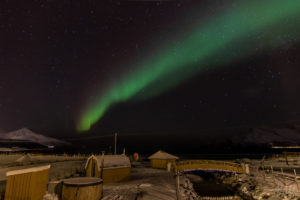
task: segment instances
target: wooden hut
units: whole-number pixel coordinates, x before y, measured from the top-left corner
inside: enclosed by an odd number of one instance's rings
[[[46,165],[48,166],[43,166],[11,171],[6,172],[7,179],[5,196],[5,200],[41,200],[46,193],[48,180],[48,171],[50,167],[50,165]]]
[[[175,163],[176,160],[180,158],[160,150],[159,151],[155,153],[149,157],[148,158],[151,162],[151,167],[153,168],[157,168],[166,169],[168,163]]]
[[[101,178],[101,169],[103,168],[102,178],[104,183],[113,183],[122,181],[130,179],[130,172],[131,166],[129,158],[125,155],[104,155],[103,158],[103,167],[101,166],[102,160],[102,156],[97,156],[91,155],[88,159],[85,166],[86,172],[86,176],[97,177]]]

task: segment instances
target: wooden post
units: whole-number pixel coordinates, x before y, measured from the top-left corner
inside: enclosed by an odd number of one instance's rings
[[[101,160],[100,171],[100,177],[103,181],[103,176],[104,162],[104,152],[102,152]]]
[[[180,191],[180,183],[179,174],[180,173],[176,172],[176,176],[177,190],[177,200],[181,200]]]
[[[288,160],[287,152],[285,152],[285,155],[286,165],[289,165]]]
[[[264,155],[261,161],[261,165],[263,170],[263,175],[265,181],[265,176],[264,165],[264,161],[266,156]]]
[[[115,133],[114,147],[114,153],[116,156],[117,152],[117,133]]]
[[[273,175],[273,168],[271,164],[271,172]]]
[[[299,190],[299,185],[297,180],[297,176],[295,168],[294,170],[295,180],[297,186],[298,192]]]
[[[265,181],[266,178],[264,166],[262,166],[264,179]]]
[[[177,169],[177,167],[176,163],[174,163],[174,167],[176,176],[176,190],[177,200],[181,200],[180,191],[180,186],[179,173]]]
[[[264,161],[266,156],[264,155],[261,161],[261,165],[264,165]]]
[[[105,151],[102,151],[101,162],[100,173],[100,177],[102,180],[103,182],[103,177],[104,163],[104,157]],[[101,193],[103,196],[103,187],[101,187]]]
[[[281,168],[281,174],[283,179],[284,187],[286,186],[286,182],[285,181],[283,172],[283,168]]]

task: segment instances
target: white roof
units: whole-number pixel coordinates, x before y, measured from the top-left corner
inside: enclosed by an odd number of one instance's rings
[[[178,157],[170,154],[160,150],[159,151],[148,157],[148,159],[179,159]]]
[[[121,167],[131,167],[131,164],[129,158],[125,155],[104,155],[104,168]],[[93,155],[88,158],[87,162],[87,164],[89,160],[93,158],[97,160],[98,161],[98,165],[100,168],[102,156],[93,156]]]

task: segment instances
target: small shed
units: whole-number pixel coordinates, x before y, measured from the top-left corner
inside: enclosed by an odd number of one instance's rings
[[[179,159],[178,157],[170,154],[160,150],[158,151],[149,157],[148,158],[151,162],[151,167],[154,168],[166,169],[168,163],[175,163],[175,161]]]
[[[129,158],[125,155],[121,154],[123,155],[104,155],[103,160],[103,171],[102,178],[104,183],[112,183],[119,182],[130,179],[130,174],[131,164]],[[95,156],[93,155],[88,158],[85,166],[86,172],[86,176],[91,177],[96,177],[101,178],[101,164],[102,156]]]
[[[6,184],[5,199],[8,200],[13,200],[17,199],[19,200],[23,199],[34,200],[41,200],[46,193],[47,189],[48,177],[48,173],[50,166],[51,165],[46,165],[48,166],[41,166],[30,168],[10,171],[6,172],[7,180]]]

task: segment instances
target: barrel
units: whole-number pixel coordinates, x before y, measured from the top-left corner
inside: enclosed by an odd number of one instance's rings
[[[94,177],[78,177],[76,178],[72,178],[66,179],[63,181],[62,200],[100,200],[102,195],[102,191],[103,183],[102,179]]]

